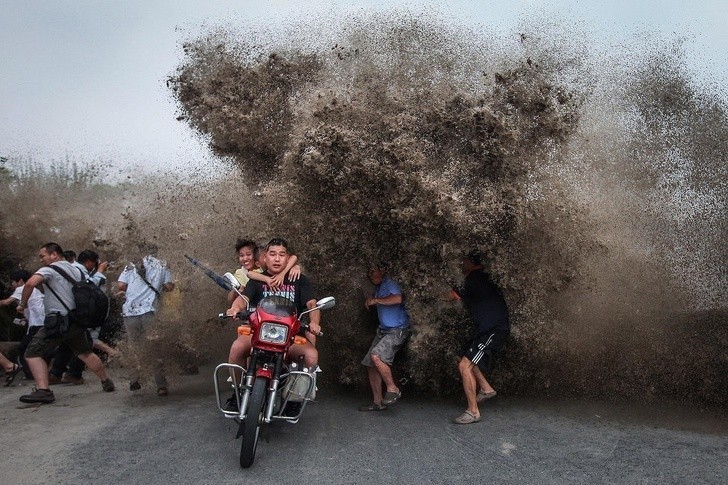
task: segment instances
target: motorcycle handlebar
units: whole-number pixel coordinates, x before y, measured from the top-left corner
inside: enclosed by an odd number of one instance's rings
[[[218,317],[220,320],[229,319],[234,319],[247,320],[251,314],[255,312],[255,307],[250,309],[239,312],[234,315],[228,315],[225,313],[219,313]]]
[[[311,331],[309,327],[311,325],[309,324],[301,324],[301,327],[307,332],[309,332],[317,336],[323,336],[323,332],[320,331],[316,333],[316,332]]]

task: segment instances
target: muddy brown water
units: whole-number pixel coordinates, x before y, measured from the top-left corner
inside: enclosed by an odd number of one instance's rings
[[[314,36],[310,27],[292,24],[289,31],[258,31],[244,24],[228,30],[216,26],[184,42],[179,67],[168,79],[182,122],[188,123],[226,164],[212,178],[201,169],[189,182],[169,175],[106,189],[27,183],[21,192],[2,192],[5,245],[33,268],[37,244],[54,239],[69,248],[93,247],[115,263],[109,273],[113,281],[125,262],[140,257],[139,243],[155,242],[175,274],[179,292],[164,297],[160,335],[171,361],[215,362],[224,357],[235,330],[214,319],[226,306],[223,292],[183,258],[188,253],[223,273],[237,267],[233,245],[240,235],[263,242],[276,235],[288,238],[320,295],[336,295],[338,305],[325,315],[320,357],[330,383],[357,389],[365,388],[365,375],[359,362],[374,331],[370,317],[360,308],[364,292],[371,291],[364,274],[370,261],[391,261],[393,276],[402,284],[415,331],[396,370],[414,391],[450,396],[461,392],[453,360],[469,324],[463,310],[436,297],[459,280],[458,255],[475,246],[487,255],[487,268],[503,288],[512,316],[512,337],[491,376],[496,387],[517,395],[581,396],[652,403],[674,398],[710,405],[728,405],[725,218],[728,121],[724,97],[709,85],[700,84],[686,69],[680,42],[669,40],[607,52],[590,46],[588,34],[566,23],[559,30],[550,23],[524,23],[522,36],[506,36],[404,11],[366,12],[348,19],[325,18]]]

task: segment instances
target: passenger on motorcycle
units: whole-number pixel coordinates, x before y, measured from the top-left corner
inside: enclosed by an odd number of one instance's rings
[[[298,313],[316,307],[316,300],[311,283],[305,275],[301,275],[297,280],[293,281],[286,273],[291,256],[287,242],[280,238],[274,238],[268,244],[265,250],[265,259],[266,271],[262,274],[270,279],[264,282],[252,279],[247,283],[242,293],[243,297],[238,296],[233,303],[231,308],[226,311],[227,315],[233,316],[251,306],[255,306],[265,297],[274,295],[284,297],[292,301],[298,309]],[[289,360],[294,361],[303,355],[303,365],[312,370],[316,367],[318,360],[318,353],[315,347],[315,335],[321,331],[320,324],[320,311],[314,310],[308,314],[310,318],[309,330],[305,335],[308,341],[304,344],[292,346],[289,351]],[[248,358],[251,352],[251,336],[239,335],[231,347],[228,362],[246,367]],[[272,282],[278,279],[279,275],[285,276],[281,285],[273,286]]]
[[[301,267],[297,263],[297,256],[292,253],[284,270],[274,278],[263,275],[264,261],[261,266],[258,261],[262,254],[264,259],[265,250],[261,251],[256,243],[252,240],[238,239],[235,246],[240,268],[233,273],[243,289],[251,279],[266,282],[271,286],[278,286],[283,283],[285,276],[289,277],[291,281],[296,281],[301,273]],[[231,289],[228,295],[228,304],[232,304],[237,297],[237,292]]]

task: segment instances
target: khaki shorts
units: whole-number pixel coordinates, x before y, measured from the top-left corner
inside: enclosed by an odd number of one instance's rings
[[[392,363],[397,352],[403,345],[409,336],[410,332],[410,328],[398,328],[386,329],[378,328],[377,333],[365,357],[361,363],[369,368],[374,365],[371,359],[372,354],[378,355],[381,360],[388,364]]]
[[[80,355],[91,353],[93,350],[93,345],[86,329],[75,325],[71,324],[66,332],[62,335],[58,337],[50,339],[46,338],[46,333],[45,328],[41,328],[33,337],[24,354],[26,358],[31,357],[43,357],[47,351],[57,346],[62,343],[66,343],[71,348],[75,354]]]

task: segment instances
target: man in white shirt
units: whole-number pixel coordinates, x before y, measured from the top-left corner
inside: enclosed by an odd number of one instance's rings
[[[24,310],[23,317],[27,322],[29,329],[42,327],[45,314],[43,295],[39,290],[34,289],[28,301],[28,305]],[[20,302],[24,285],[31,275],[27,270],[18,269],[11,271],[10,275],[11,283],[14,290],[13,294],[6,299],[0,301],[0,306],[6,306],[11,304]]]
[[[77,267],[83,271],[89,281],[93,282],[96,285],[103,288],[106,283],[106,278],[103,272],[107,269],[108,265],[107,261],[100,262],[99,254],[94,251],[86,249],[86,250],[81,251],[73,265]]]
[[[155,322],[154,315],[158,298],[162,292],[168,292],[174,289],[171,273],[165,262],[151,255],[147,255],[139,263],[129,263],[119,277],[117,284],[118,292],[117,296],[125,296],[125,301],[122,308],[122,313],[128,341],[138,347],[142,345]],[[154,375],[158,396],[166,396],[168,392],[168,385],[161,364],[155,367]],[[135,391],[141,388],[139,381],[139,365],[137,365],[137,371],[131,375],[130,390]],[[157,248],[152,248],[154,253]]]
[[[51,266],[57,267],[71,278],[80,281],[82,277],[81,272],[71,264],[64,260],[62,247],[55,243],[47,243],[39,249],[39,258],[45,266],[39,269],[25,284],[17,311],[22,314],[34,289],[42,284],[46,290],[44,299],[45,313],[44,325],[32,339],[25,353],[25,357],[33,375],[36,385],[36,390],[29,394],[20,397],[21,402],[32,403],[51,403],[55,401],[54,393],[49,389],[48,376],[48,365],[42,356],[51,348],[64,343],[68,344],[73,350],[99,378],[105,393],[114,391],[114,383],[107,378],[103,364],[93,352],[93,348],[86,329],[69,320],[68,312],[76,307],[72,284]]]
[[[38,289],[34,289],[31,294],[28,300],[28,307],[24,309],[23,318],[27,325],[27,330],[26,334],[21,341],[18,347],[18,351],[19,361],[22,366],[26,378],[32,379],[32,374],[23,355],[33,337],[43,325],[45,314],[43,295]],[[11,304],[20,302],[24,285],[31,275],[27,270],[19,269],[11,271],[10,276],[12,286],[14,290],[13,294],[9,297],[0,301],[0,306],[6,306]]]
[[[74,357],[73,352],[68,345],[62,344],[59,348],[53,360],[49,375],[49,385],[62,384],[72,384],[77,385],[85,383],[82,375],[86,365],[78,357]],[[106,279],[102,272],[107,268],[108,262],[99,262],[100,258],[97,252],[86,249],[79,253],[72,265],[80,270],[86,280],[90,281],[100,287],[106,284]],[[98,329],[95,329],[90,336],[91,340],[98,337]],[[67,254],[73,251],[66,251]]]

